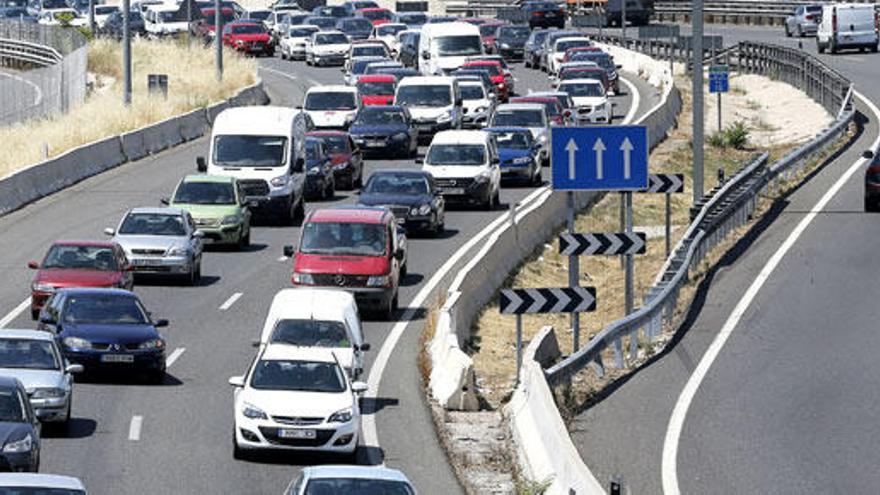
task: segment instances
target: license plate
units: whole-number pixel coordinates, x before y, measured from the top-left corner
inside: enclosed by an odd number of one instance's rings
[[[464,195],[465,193],[465,189],[463,188],[445,188],[441,190],[443,194],[452,195]]]
[[[385,146],[385,142],[377,140],[372,140],[374,141],[367,141],[366,144],[367,147],[383,147]]]
[[[101,361],[107,363],[134,363],[134,356],[129,354],[105,354],[101,356]]]
[[[142,259],[135,259],[133,260],[132,261],[132,265],[139,266],[145,266],[149,265],[156,264],[156,260]]]
[[[311,429],[279,429],[278,434],[279,438],[294,439],[316,439],[316,431]]]
[[[554,13],[550,12],[546,14],[546,17],[554,17],[557,15]]]

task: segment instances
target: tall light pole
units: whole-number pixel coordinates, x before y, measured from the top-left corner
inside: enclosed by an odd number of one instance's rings
[[[88,17],[89,29],[94,36],[96,30],[95,17],[95,0],[89,0],[88,7]]]
[[[693,0],[692,19],[692,66],[693,120],[693,200],[695,204],[703,197],[704,177],[704,134],[703,79],[703,0]]]
[[[222,22],[221,7],[222,5],[220,0],[214,0],[215,14],[215,18],[214,22],[215,28],[215,53],[216,77],[218,81],[222,81],[223,75],[223,64],[222,41]]]
[[[123,102],[126,106],[130,105],[132,99],[131,48],[130,10],[130,0],[123,0],[123,71],[124,75],[123,98]]]

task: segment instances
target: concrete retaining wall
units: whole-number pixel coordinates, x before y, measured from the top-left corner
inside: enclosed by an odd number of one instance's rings
[[[147,126],[140,129],[84,145],[53,158],[19,171],[0,180],[0,216],[16,210],[36,200],[59,191],[82,180],[130,161],[134,161],[204,135],[210,128],[211,123],[221,109],[231,106],[258,105],[265,104],[268,100],[261,82],[242,90],[227,102],[219,103],[207,108],[200,109]]]

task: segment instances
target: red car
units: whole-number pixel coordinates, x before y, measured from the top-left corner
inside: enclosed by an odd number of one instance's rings
[[[294,286],[323,287],[351,291],[359,305],[377,309],[387,318],[392,318],[397,307],[399,282],[406,273],[406,236],[399,232],[395,215],[388,208],[364,207],[341,207],[313,211],[304,219],[298,247],[285,246],[283,253],[293,259],[292,282]]]
[[[216,30],[215,21],[215,15],[216,9],[212,8],[207,8],[200,10],[203,18],[196,26],[196,34],[202,37],[211,38],[214,36]],[[232,8],[227,7],[225,8],[221,8],[221,25],[225,26],[235,21],[235,16]]]
[[[72,287],[95,287],[104,288],[113,287],[131,290],[133,286],[133,275],[126,257],[121,247],[115,243],[98,241],[58,241],[52,245],[41,263],[36,261],[29,262],[28,267],[37,271],[31,284],[31,316],[36,320],[46,300],[58,289]]]
[[[565,53],[562,62],[563,63],[570,61],[573,55],[580,52],[602,52],[602,49],[597,46],[582,46],[568,49]]]
[[[496,86],[499,100],[505,103],[508,99],[510,94],[510,89],[505,77],[504,72],[499,62],[487,60],[465,62],[462,66],[463,69],[478,70],[489,72],[491,82]]]
[[[510,103],[539,103],[544,105],[548,115],[553,125],[567,125],[567,115],[565,114],[565,110],[557,98],[549,96],[521,96],[509,99]]]
[[[319,139],[323,142],[328,154],[331,158],[335,182],[339,188],[353,189],[362,185],[363,181],[363,157],[362,152],[356,145],[348,133],[343,131],[313,131],[306,134],[310,137],[314,137]]]
[[[271,57],[274,56],[275,46],[274,42],[270,34],[263,25],[255,22],[236,22],[223,27],[223,44],[245,54],[264,55]]]
[[[390,10],[383,8],[364,8],[356,11],[356,16],[366,18],[375,26],[385,24],[390,22],[394,19],[394,15]]]
[[[357,83],[358,93],[364,106],[371,105],[393,105],[396,83],[396,79],[393,75],[372,74],[359,76]]]
[[[493,21],[482,23],[479,27],[482,41],[486,53],[495,53],[495,40],[498,27],[505,25],[505,22]]]

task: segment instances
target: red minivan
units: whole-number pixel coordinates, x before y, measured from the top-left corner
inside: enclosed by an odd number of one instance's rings
[[[302,225],[299,246],[284,246],[284,255],[293,258],[292,279],[293,286],[334,288],[352,292],[360,306],[380,311],[383,316],[390,319],[397,308],[400,279],[406,275],[406,235],[399,226],[391,210],[380,207],[354,207],[350,206],[315,210],[306,217]]]

